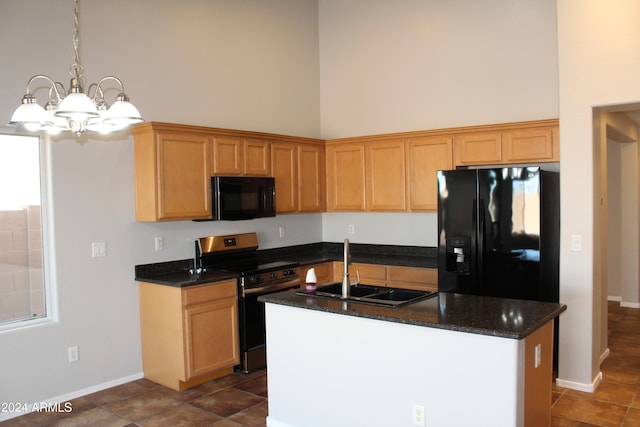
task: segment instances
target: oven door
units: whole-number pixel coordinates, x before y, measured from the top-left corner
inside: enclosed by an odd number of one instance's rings
[[[265,304],[257,300],[259,296],[290,289],[299,288],[301,282],[298,278],[284,282],[256,288],[243,289],[245,287],[240,287],[239,298],[240,348],[240,362],[239,369],[244,372],[248,372],[266,367],[266,351]]]

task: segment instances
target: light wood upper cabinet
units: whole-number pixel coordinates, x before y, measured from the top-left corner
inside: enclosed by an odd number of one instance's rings
[[[532,123],[525,122],[510,125],[492,126],[497,130],[489,132],[470,132],[457,135],[455,143],[455,164],[462,166],[534,163],[555,162],[559,161],[559,137],[557,119]]]
[[[213,167],[212,171],[214,175],[241,175],[268,176],[270,171],[270,150],[269,143],[265,141],[246,139],[241,137],[221,136],[213,136],[213,157],[212,161]]]
[[[299,212],[321,212],[325,210],[326,191],[325,190],[325,151],[323,145],[311,144],[299,144],[297,147],[298,181],[298,194]]]
[[[365,183],[366,197],[366,207],[368,211],[404,211],[406,207],[406,183],[405,160],[405,143],[401,140],[392,140],[365,144],[365,151],[366,155],[365,162],[366,179]]]
[[[488,133],[473,133],[460,135],[456,137],[455,156],[457,165],[470,165],[497,164],[502,162],[502,142],[501,133],[497,132],[492,132]]]
[[[327,211],[365,211],[366,207],[365,198],[365,153],[364,144],[360,143],[350,144],[328,145],[326,150],[327,172]]]
[[[413,211],[437,211],[437,170],[453,170],[453,136],[435,136],[410,139],[407,143],[407,173],[408,185],[408,210]]]
[[[287,143],[273,142],[271,148],[271,156],[272,162],[271,169],[275,178],[276,194],[276,213],[292,213],[298,211],[298,193],[297,176],[298,170],[296,157],[297,153],[296,146],[292,143]]]
[[[233,372],[233,367],[239,363],[239,345],[237,291],[237,283],[235,279],[181,288],[142,282],[139,283],[140,321],[144,377],[176,390],[183,390]]]
[[[136,221],[162,221],[207,218],[211,216],[210,173],[211,146],[209,137],[205,134],[156,131],[150,125],[134,129],[134,166],[136,197]]]
[[[325,193],[324,186],[325,180],[324,145],[286,142],[271,142],[271,156],[272,162],[271,167],[272,173],[276,181],[276,213],[317,212],[324,211]]]
[[[513,163],[551,161],[557,160],[556,149],[559,144],[553,142],[557,140],[557,128],[536,128],[504,132],[502,135],[502,150],[503,160],[508,163]]]

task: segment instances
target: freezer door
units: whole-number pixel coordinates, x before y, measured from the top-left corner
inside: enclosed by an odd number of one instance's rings
[[[540,188],[540,172],[538,168],[526,167],[513,167],[478,171],[479,213],[478,258],[479,268],[482,272],[482,295],[535,300],[540,299],[540,215],[541,211]]]
[[[455,171],[439,171],[437,175],[438,184],[438,289],[442,292],[452,292],[472,294],[478,293],[476,250],[477,206],[477,195],[476,172],[472,170],[459,170]]]

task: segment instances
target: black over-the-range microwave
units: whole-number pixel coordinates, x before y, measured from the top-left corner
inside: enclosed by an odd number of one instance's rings
[[[276,213],[275,179],[271,177],[248,177],[226,176],[213,176],[211,180],[212,202],[212,220],[243,220],[266,217],[274,217]]]

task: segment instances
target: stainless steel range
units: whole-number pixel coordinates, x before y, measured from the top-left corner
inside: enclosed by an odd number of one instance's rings
[[[195,241],[195,264],[196,268],[230,271],[239,275],[238,284],[238,297],[240,344],[240,364],[236,369],[246,372],[266,367],[266,348],[264,304],[258,301],[259,296],[288,289],[298,288],[300,284],[297,262],[264,260],[258,254],[258,240],[256,232],[232,235],[203,237]]]

